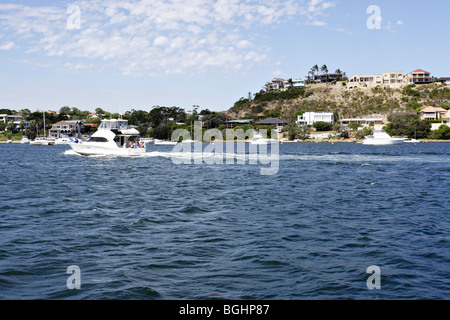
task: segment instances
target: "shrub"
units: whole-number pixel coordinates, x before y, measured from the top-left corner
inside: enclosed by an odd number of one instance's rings
[[[450,127],[446,125],[441,125],[438,130],[434,131],[429,133],[428,138],[432,139],[445,140],[450,140]]]
[[[317,131],[330,131],[332,128],[332,124],[320,121],[319,122],[315,122],[313,126],[315,127]]]

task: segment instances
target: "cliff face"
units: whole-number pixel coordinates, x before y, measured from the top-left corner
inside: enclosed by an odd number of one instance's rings
[[[244,99],[239,100],[226,113],[229,117],[244,118],[249,118],[275,116],[288,121],[293,121],[297,112],[306,112],[321,111],[338,113],[340,119],[347,118],[374,116],[386,118],[390,113],[403,112],[417,112],[425,106],[438,106],[448,109],[450,108],[450,88],[446,84],[436,83],[426,85],[410,86],[405,85],[395,88],[386,87],[366,88],[351,88],[351,83],[339,83],[326,85],[325,84],[309,86],[305,89],[293,89],[296,91],[272,92],[267,93],[263,92],[256,94],[254,100]]]

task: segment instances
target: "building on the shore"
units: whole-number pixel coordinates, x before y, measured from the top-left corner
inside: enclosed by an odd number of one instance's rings
[[[447,110],[443,108],[430,106],[423,109],[419,112],[421,120],[441,120],[439,119],[446,120],[447,118]]]
[[[346,119],[342,119],[340,122],[340,124],[346,126],[352,123],[354,123],[359,124],[363,126],[376,125],[382,125],[384,121],[383,118],[348,118]]]
[[[29,122],[24,119],[22,115],[17,115],[0,114],[0,122],[2,122],[8,125],[12,123],[13,129],[14,130],[28,129],[29,127]]]
[[[450,77],[443,77],[439,78],[439,81],[442,83],[450,83]]]
[[[14,122],[19,121],[17,122],[24,121],[24,118],[20,115],[16,115],[0,114],[0,122],[4,122],[6,124],[10,122]]]
[[[54,138],[59,138],[65,136],[78,136],[82,133],[82,129],[83,125],[81,120],[67,120],[63,121],[60,121],[52,125],[52,127],[49,132],[49,137]]]
[[[302,115],[297,116],[297,119],[296,124],[299,126],[314,125],[314,123],[319,122],[325,122],[330,124],[334,124],[334,115],[333,113],[321,112],[306,112]]]
[[[254,121],[253,119],[231,119],[233,120],[229,120],[225,121],[225,124],[227,128],[233,128],[237,126],[247,125],[251,125],[255,122]]]
[[[274,126],[276,131],[279,133],[281,133],[284,127],[285,126],[289,123],[288,122],[280,119],[274,118],[269,118],[265,119],[256,123],[256,125],[262,126],[260,125],[269,126]]]

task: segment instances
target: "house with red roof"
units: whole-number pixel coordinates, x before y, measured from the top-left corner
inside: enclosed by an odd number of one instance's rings
[[[433,78],[431,76],[430,72],[426,71],[422,69],[418,69],[416,70],[411,72],[406,76],[408,84],[424,84],[431,83],[433,82]]]

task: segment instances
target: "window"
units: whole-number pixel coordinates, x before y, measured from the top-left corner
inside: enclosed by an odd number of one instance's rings
[[[93,142],[108,142],[108,139],[107,139],[103,137],[92,137],[90,138],[86,141]]]

